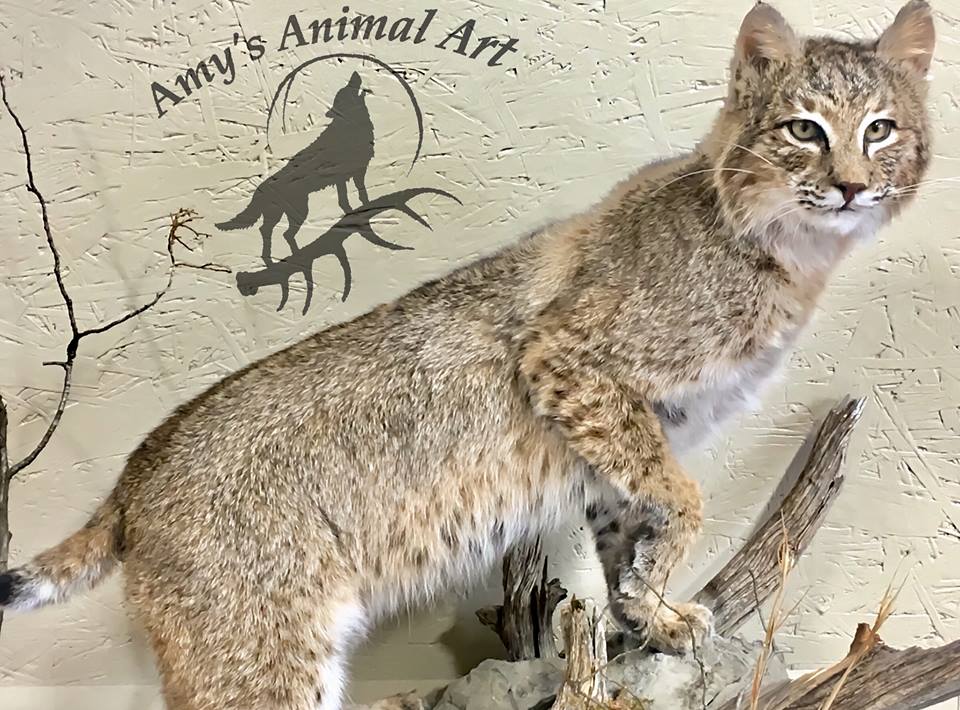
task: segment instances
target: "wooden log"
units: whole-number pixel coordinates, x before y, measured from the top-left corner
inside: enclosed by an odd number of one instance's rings
[[[809,674],[763,692],[758,705],[764,710],[822,710],[840,683],[839,691],[828,706],[832,710],[920,710],[960,696],[960,640],[937,648],[923,648],[913,647],[901,650],[891,648],[874,636],[866,624],[860,624],[848,657],[822,671]],[[743,699],[729,701],[721,710],[740,710],[748,705]],[[866,642],[873,645],[865,655],[858,655],[857,646]]]
[[[790,479],[789,472],[799,465],[799,473],[779,505],[774,506],[750,539],[695,597],[696,601],[712,609],[718,634],[728,635],[741,626],[777,589],[781,574],[779,552],[785,528],[793,559],[797,559],[807,547],[821,524],[840,490],[844,477],[842,467],[852,431],[862,414],[864,399],[847,397],[835,406],[825,418],[809,446],[801,447],[784,480]]]
[[[551,710],[599,710],[606,705],[607,693],[604,672],[607,662],[605,624],[602,614],[595,604],[582,601],[575,597],[561,612],[561,626],[564,638],[564,649],[568,664],[563,682]]]
[[[853,668],[831,706],[832,710],[921,710],[950,699],[960,697],[960,640],[941,647],[924,649],[916,647],[899,650],[893,649],[881,643]],[[819,710],[831,693],[838,678],[830,682],[824,682],[787,706],[790,710]]]
[[[547,580],[548,560],[542,553],[542,541],[538,538],[531,544],[517,546],[506,555],[503,562],[503,581],[504,601],[503,605],[482,608],[476,612],[477,618],[499,635],[507,651],[507,658],[512,661],[554,657],[558,655],[552,627],[552,618],[557,605],[567,596],[567,591],[556,578]]]

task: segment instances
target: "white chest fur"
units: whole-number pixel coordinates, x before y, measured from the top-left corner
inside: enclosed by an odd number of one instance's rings
[[[753,409],[759,404],[760,394],[779,371],[811,314],[807,314],[787,332],[782,332],[754,358],[740,361],[732,366],[725,366],[701,385],[684,390],[653,404],[671,447],[678,454],[703,446],[725,421],[736,415]],[[823,285],[841,258],[859,241],[870,238],[876,231],[880,217],[872,215],[841,231],[838,225],[814,226],[799,223],[791,229],[770,229],[758,236],[768,249],[800,279],[813,279]],[[789,239],[782,239],[788,233]]]
[[[742,361],[725,373],[724,377],[656,403],[654,407],[660,419],[666,435],[674,452],[680,454],[705,444],[723,423],[735,415],[754,409],[764,388],[774,377],[781,368],[786,357],[796,339],[796,331],[781,339],[777,345],[766,348],[755,358]]]

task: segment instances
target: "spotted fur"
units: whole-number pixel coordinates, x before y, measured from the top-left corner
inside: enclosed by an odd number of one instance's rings
[[[490,256],[251,365],[179,408],[131,454],[115,490],[83,530],[25,566],[0,575],[0,605],[12,610],[53,602],[94,583],[122,561],[127,599],[150,636],[171,710],[335,710],[340,707],[346,659],[354,643],[378,618],[477,578],[512,545],[548,530],[587,505],[617,620],[661,650],[680,653],[710,629],[710,613],[698,605],[662,605],[659,592],[701,528],[701,496],[677,460],[677,452],[699,444],[711,430],[752,401],[808,320],[831,272],[854,244],[890,220],[912,196],[929,160],[929,131],[924,104],[933,37],[929,6],[912,0],[879,41],[800,40],[772,7],[760,3],[745,18],[736,46],[729,97],[710,134],[695,152],[644,168],[584,214],[553,224]],[[862,122],[877,111],[896,121],[896,139],[864,151]],[[798,145],[783,130],[799,114],[823,123],[828,145]],[[865,186],[846,210],[837,209],[841,182]]]

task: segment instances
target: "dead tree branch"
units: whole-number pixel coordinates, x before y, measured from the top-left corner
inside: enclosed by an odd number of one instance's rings
[[[781,503],[726,565],[696,596],[696,600],[714,610],[717,633],[728,635],[740,626],[777,590],[781,574],[780,549],[785,530],[792,547],[792,559],[798,559],[814,537],[841,488],[844,478],[842,467],[852,430],[860,418],[864,404],[863,398],[846,398],[833,408],[824,420],[816,434],[799,475]]]
[[[852,670],[830,707],[834,710],[920,710],[950,699],[960,696],[960,641],[936,648],[923,649],[916,647],[900,650],[890,648],[878,639],[872,650]],[[833,691],[832,678],[826,678],[788,706],[789,710],[819,710]]]
[[[604,671],[607,664],[605,625],[602,612],[593,605],[585,603],[575,597],[561,612],[561,622],[567,666],[564,681],[551,710],[599,710],[606,705],[607,693]]]
[[[33,463],[49,443],[65,412],[71,390],[74,366],[81,341],[86,337],[107,332],[137,317],[157,304],[170,288],[175,270],[180,267],[214,271],[230,271],[225,267],[214,264],[195,265],[177,260],[173,251],[175,243],[187,246],[177,233],[183,228],[199,237],[205,236],[189,225],[197,216],[192,210],[181,209],[172,216],[166,246],[169,262],[166,284],[148,302],[104,324],[83,329],[78,324],[74,302],[65,283],[61,255],[54,239],[49,216],[48,204],[35,179],[33,158],[27,136],[27,130],[8,99],[4,75],[0,74],[0,97],[5,108],[17,127],[24,155],[26,172],[26,188],[35,198],[39,206],[43,233],[53,260],[53,275],[66,310],[70,331],[63,361],[44,362],[44,366],[56,366],[61,368],[63,375],[57,404],[45,430],[31,450],[19,461],[10,464],[7,433],[8,415],[3,399],[0,395],[0,569],[7,569],[11,536],[9,525],[9,489],[14,477]]]
[[[8,521],[10,480],[9,471],[9,464],[7,446],[7,435],[8,419],[7,410],[1,393],[0,396],[0,568],[5,568],[9,554],[9,547],[11,536]],[[0,628],[3,620],[2,612],[0,612]]]
[[[558,656],[552,628],[552,617],[557,605],[567,596],[567,591],[556,578],[548,580],[547,571],[547,560],[542,554],[542,544],[539,538],[532,544],[519,546],[510,551],[503,560],[503,579],[504,601],[503,605],[482,608],[476,612],[478,619],[498,635],[506,648],[508,660],[524,660],[536,658],[549,658]]]
[[[873,624],[859,624],[848,652],[844,658],[828,667],[758,692],[754,689],[751,706],[765,710],[920,710],[945,700],[960,696],[960,641],[935,649],[912,648],[900,651],[888,648],[880,638],[880,631],[892,614],[898,597],[905,583],[895,584],[896,572],[881,601]],[[721,710],[739,710],[739,705],[732,701]]]
[[[938,703],[960,696],[960,640],[937,648],[910,648],[899,650],[888,647],[867,624],[860,624],[847,657],[822,671],[811,673],[764,692],[759,705],[764,710],[822,710],[829,701],[829,710],[922,710]],[[733,699],[720,710],[739,710],[738,702]],[[844,681],[837,692],[839,680],[845,675]]]

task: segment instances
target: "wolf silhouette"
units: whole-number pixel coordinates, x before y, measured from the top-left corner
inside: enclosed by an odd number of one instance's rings
[[[293,254],[298,251],[296,235],[308,217],[310,194],[331,186],[336,186],[340,206],[344,214],[352,212],[347,193],[347,184],[352,178],[363,205],[369,202],[365,181],[366,172],[374,154],[374,127],[364,99],[369,90],[362,87],[360,75],[355,71],[346,85],[339,89],[326,116],[333,120],[314,141],[291,158],[276,172],[263,180],[255,190],[249,204],[232,219],[216,224],[218,229],[229,231],[251,227],[262,217],[260,231],[263,242],[262,256],[265,265],[270,265],[273,231],[282,217],[286,215],[288,225],[283,235]]]

